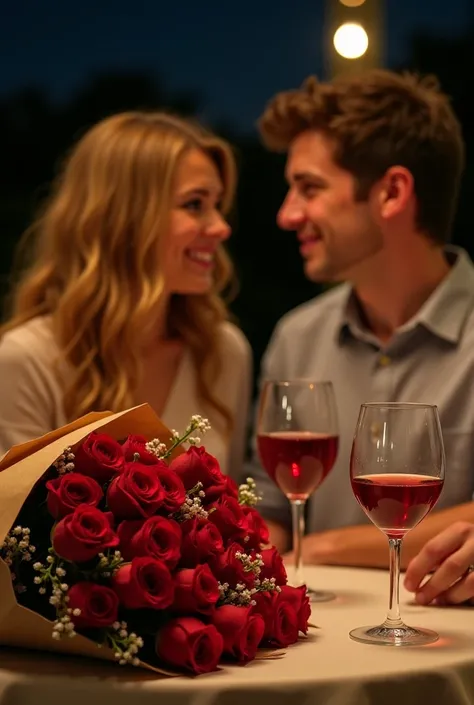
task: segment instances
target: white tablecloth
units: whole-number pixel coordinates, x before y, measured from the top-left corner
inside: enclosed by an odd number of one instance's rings
[[[340,568],[318,567],[307,569],[307,578],[310,585],[335,591],[338,596],[336,601],[314,605],[312,619],[321,629],[311,631],[309,638],[291,647],[278,660],[256,661],[244,667],[234,666],[223,668],[220,672],[193,678],[161,678],[142,670],[121,668],[112,664],[9,649],[0,649],[0,705],[94,705],[105,702],[115,705],[239,705],[387,705],[463,705],[474,702],[474,608],[422,608],[413,603],[410,596],[402,590],[402,615],[409,624],[433,628],[441,634],[440,641],[430,646],[397,648],[359,644],[349,638],[348,631],[355,626],[376,624],[384,620],[388,598],[388,576],[387,572]]]

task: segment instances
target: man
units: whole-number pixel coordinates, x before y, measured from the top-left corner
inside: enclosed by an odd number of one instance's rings
[[[443,605],[467,603],[474,604],[474,525],[467,522],[457,522],[429,541],[409,564],[404,579],[405,587],[409,590],[415,592],[416,601],[420,604],[427,605],[434,601]]]
[[[310,77],[299,90],[281,93],[269,103],[260,121],[260,130],[267,147],[288,153],[286,171],[289,190],[277,218],[281,228],[296,232],[306,276],[316,282],[343,283],[286,315],[278,324],[263,359],[261,377],[277,379],[307,378],[332,380],[337,398],[340,432],[339,456],[331,473],[307,503],[307,534],[303,546],[303,559],[309,563],[386,566],[389,554],[385,537],[367,519],[353,497],[349,480],[349,456],[359,405],[365,401],[406,401],[432,403],[439,407],[447,458],[446,483],[437,509],[404,539],[403,565],[431,538],[456,520],[474,521],[474,393],[474,266],[464,251],[448,246],[465,156],[460,127],[446,96],[441,93],[435,81],[375,69],[357,77],[341,77],[327,84]],[[290,516],[287,501],[259,467],[251,470],[264,496],[260,509],[270,525],[272,539],[281,551],[290,548]]]

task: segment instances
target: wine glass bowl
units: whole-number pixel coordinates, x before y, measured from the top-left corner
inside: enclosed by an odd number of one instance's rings
[[[445,466],[445,455],[441,428],[437,407],[432,404],[394,403],[368,403],[361,406],[353,442],[350,466],[350,476],[353,493],[363,510],[375,526],[388,537],[390,552],[390,595],[388,615],[384,623],[374,627],[361,627],[350,632],[351,638],[366,643],[401,646],[426,644],[438,640],[438,635],[430,630],[408,627],[401,619],[399,609],[399,590],[400,556],[402,541],[407,532],[416,527],[431,510],[439,499],[444,484]]]
[[[443,479],[417,474],[389,473],[371,476],[369,475],[352,478],[352,488],[357,500],[369,518],[388,538],[401,539],[422,520],[436,503],[440,495],[443,485]]]
[[[328,435],[306,431],[279,431],[258,435],[258,447],[261,460],[269,475],[280,488],[290,501],[305,501],[323,481],[333,466],[337,455],[338,447],[338,437],[334,435]]]

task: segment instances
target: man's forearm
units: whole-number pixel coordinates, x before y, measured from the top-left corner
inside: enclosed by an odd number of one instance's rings
[[[270,532],[270,544],[275,546],[280,553],[283,553],[287,551],[290,545],[290,533],[286,526],[277,522],[270,520],[264,520]]]
[[[304,541],[303,557],[306,562],[333,565],[339,565],[384,568],[388,566],[388,560],[389,556],[386,537],[374,525],[361,525],[327,531],[307,536]],[[401,560],[403,569],[409,562],[431,538],[453,523],[461,520],[474,522],[474,502],[455,506],[429,515],[420,525],[406,535],[404,539]]]

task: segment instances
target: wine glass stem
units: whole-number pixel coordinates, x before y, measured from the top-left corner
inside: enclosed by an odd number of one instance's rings
[[[291,500],[292,517],[293,539],[293,548],[295,559],[295,585],[299,586],[304,584],[302,551],[302,543],[305,532],[305,500]]]
[[[390,591],[389,606],[385,625],[392,628],[400,626],[404,626],[400,616],[399,601],[400,562],[402,539],[389,539],[390,563]]]

